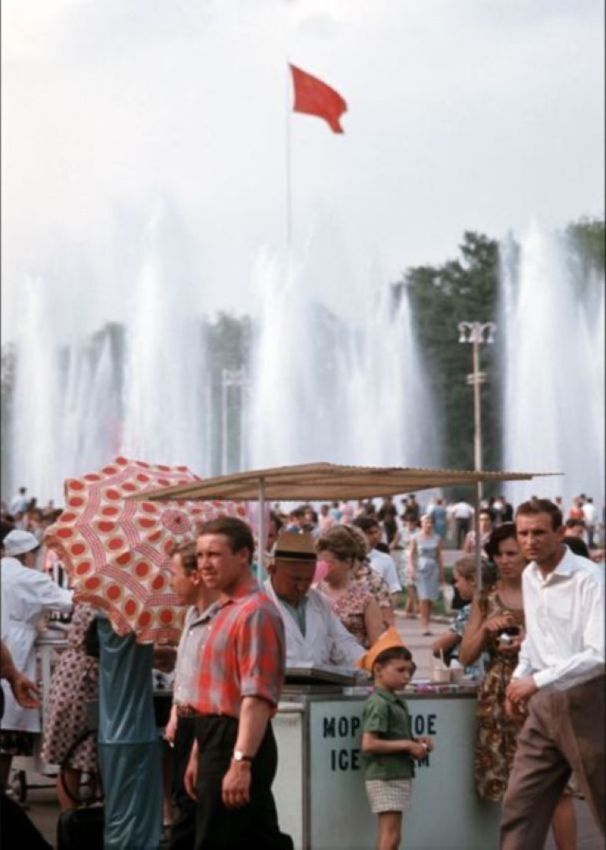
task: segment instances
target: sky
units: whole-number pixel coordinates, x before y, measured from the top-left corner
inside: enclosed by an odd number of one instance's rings
[[[410,266],[441,263],[455,256],[464,230],[477,230],[496,238],[523,232],[534,218],[551,230],[583,216],[604,216],[604,10],[598,0],[205,0],[2,0],[2,340],[10,340],[21,318],[23,283],[30,275],[41,278],[51,304],[89,331],[129,310],[129,270],[135,267],[142,230],[160,203],[174,211],[194,288],[192,310],[210,314],[222,308],[240,315],[254,309],[250,276],[261,251],[279,254],[286,248],[286,150],[290,141],[294,255],[311,257],[335,304],[346,311],[349,279],[395,281]],[[343,135],[334,135],[321,119],[292,113],[288,60],[324,80],[348,100]]]

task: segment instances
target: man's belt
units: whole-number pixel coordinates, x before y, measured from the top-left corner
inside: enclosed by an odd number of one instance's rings
[[[199,714],[193,706],[186,704],[184,705],[177,705],[177,717],[184,717],[195,716]]]

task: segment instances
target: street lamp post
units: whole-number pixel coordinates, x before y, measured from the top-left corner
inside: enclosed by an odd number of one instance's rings
[[[474,469],[477,471],[482,469],[482,434],[480,388],[481,384],[486,382],[486,373],[479,370],[479,345],[483,343],[492,344],[494,341],[495,323],[491,322],[484,323],[463,321],[458,324],[459,336],[459,343],[472,343],[472,373],[467,375],[467,383],[473,387],[474,407]],[[482,491],[480,483],[479,495],[481,499]]]
[[[486,380],[486,373],[479,370],[479,345],[485,343],[490,344],[494,343],[494,333],[496,329],[496,324],[492,322],[483,323],[462,321],[458,324],[459,336],[459,343],[472,343],[472,373],[467,375],[467,383],[473,387],[474,409],[474,468],[477,472],[482,469],[482,433],[480,387]],[[482,497],[482,482],[478,481],[476,487],[476,500],[474,518],[475,540],[475,552],[477,583],[478,590],[482,587],[481,564],[481,544],[479,528],[479,514]]]

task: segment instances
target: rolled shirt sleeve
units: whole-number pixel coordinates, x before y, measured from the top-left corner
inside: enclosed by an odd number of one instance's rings
[[[285,665],[285,646],[284,627],[278,611],[271,611],[266,607],[258,607],[243,618],[239,626],[237,638],[241,697],[258,697],[264,699],[276,708],[278,703],[284,679]]]

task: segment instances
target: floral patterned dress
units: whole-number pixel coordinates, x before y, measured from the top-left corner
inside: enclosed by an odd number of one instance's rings
[[[521,720],[513,720],[505,716],[505,692],[518,661],[518,652],[502,653],[497,651],[497,639],[492,637],[487,647],[488,659],[484,678],[479,688],[477,698],[477,723],[474,764],[476,789],[480,796],[499,803],[504,796],[515,752],[518,733],[521,727]],[[507,613],[512,615],[517,625],[524,627],[523,609],[508,608],[501,603],[497,591],[493,590],[480,602],[484,618]]]
[[[360,582],[352,581],[345,592],[337,598],[331,597],[328,593],[328,586],[326,582],[322,582],[319,586],[319,590],[323,592],[328,599],[334,612],[344,625],[354,636],[359,643],[366,648],[370,648],[370,642],[366,627],[364,615],[366,608],[373,597],[370,591],[363,586]]]
[[[352,575],[353,579],[367,589],[376,600],[381,609],[387,608],[391,610],[393,606],[391,594],[389,587],[383,578],[371,568],[368,562],[358,562],[354,568]]]
[[[49,712],[43,732],[42,760],[52,764],[61,764],[69,749],[78,736],[89,728],[87,701],[96,699],[98,694],[98,660],[86,654],[84,644],[87,629],[95,614],[91,605],[79,603],[75,606],[68,637],[68,646],[61,654],[52,676],[49,701]],[[89,736],[77,749],[70,761],[70,767],[89,773],[97,772],[97,756],[95,736]]]

